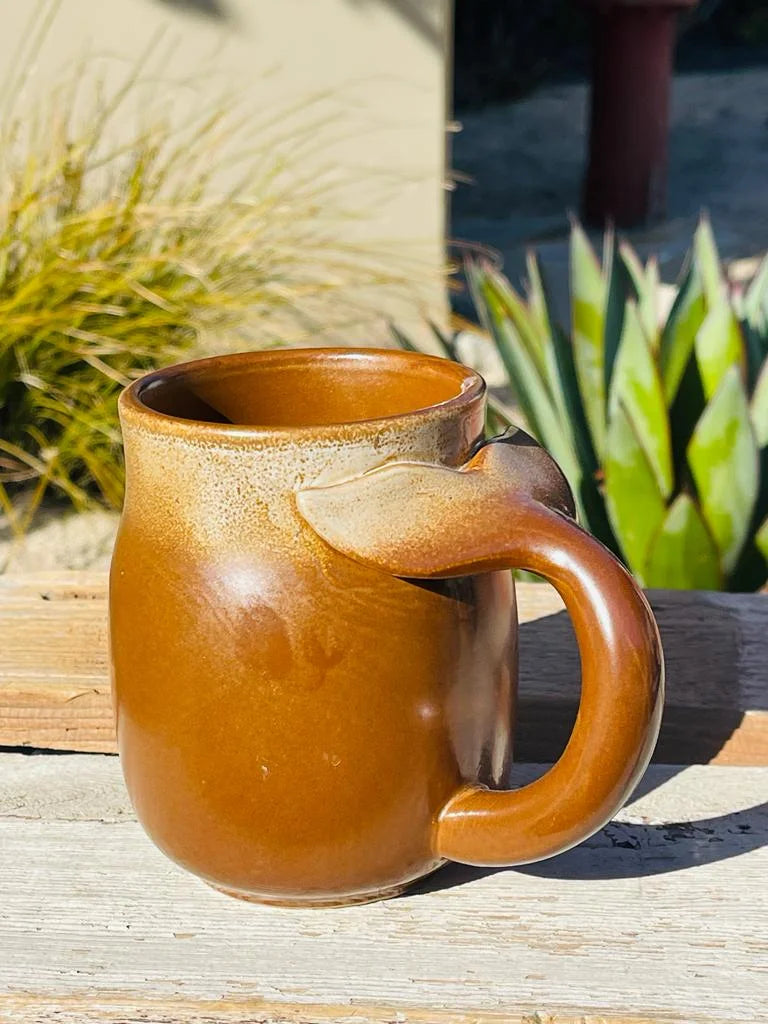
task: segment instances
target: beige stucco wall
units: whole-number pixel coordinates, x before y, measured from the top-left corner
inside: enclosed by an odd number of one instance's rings
[[[449,35],[450,0],[62,0],[37,60],[29,91],[56,79],[64,65],[86,54],[135,61],[159,32],[166,31],[161,46],[171,53],[162,68],[169,80],[188,79],[187,93],[193,105],[203,105],[224,90],[234,91],[256,126],[269,110],[278,111],[324,92],[333,120],[311,159],[339,164],[347,181],[345,199],[358,215],[342,229],[358,239],[402,244],[403,252],[424,261],[425,268],[437,269],[442,259],[445,200],[443,188],[445,139],[447,39]],[[33,4],[3,4],[3,31],[0,35],[0,66],[7,67],[18,47]],[[427,291],[433,314],[444,306],[443,289],[435,284]],[[397,314],[413,318],[416,309],[406,303]]]

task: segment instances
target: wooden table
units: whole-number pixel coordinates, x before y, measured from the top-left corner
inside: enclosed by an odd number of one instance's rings
[[[653,594],[670,666],[669,716],[660,752],[679,749],[689,764],[653,764],[634,797],[618,818],[582,847],[551,861],[514,871],[449,867],[406,897],[366,907],[307,911],[255,907],[222,897],[181,871],[154,849],[132,816],[115,756],[51,751],[109,748],[112,742],[106,670],[104,580],[99,576],[0,578],[0,744],[8,745],[0,756],[0,1022],[179,1022],[415,1024],[700,1024],[768,1021],[768,689],[768,598],[744,596]],[[520,587],[523,652],[523,750],[545,761],[556,756],[576,700],[575,653],[561,607],[547,587]],[[544,768],[528,763],[515,768],[515,783],[529,779]],[[8,751],[24,744],[50,749],[37,754]]]

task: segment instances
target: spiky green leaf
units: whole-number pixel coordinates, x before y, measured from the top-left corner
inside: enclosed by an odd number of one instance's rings
[[[585,233],[578,225],[574,225],[571,233],[570,248],[570,277],[572,330],[574,359],[580,391],[595,450],[600,459],[604,450],[606,432],[604,346],[606,286],[598,261]]]
[[[687,451],[688,460],[698,492],[699,502],[705,521],[715,540],[720,554],[720,563],[725,573],[729,573],[735,565],[748,532],[759,484],[759,453],[750,421],[749,408],[738,368],[733,366],[726,372],[718,389],[699,420]]]
[[[574,445],[580,461],[586,472],[592,475],[598,467],[579,390],[574,361],[572,345],[551,314],[552,306],[542,268],[535,254],[529,250],[527,258],[529,293],[529,309],[541,332],[545,334],[548,342],[545,346],[547,375],[550,390],[563,423],[568,423],[574,438]]]
[[[556,378],[558,382],[569,425],[574,437],[574,444],[586,473],[592,474],[597,470],[598,465],[576,376],[573,349],[568,338],[560,327],[555,327],[552,333],[552,353],[554,357]]]
[[[454,338],[449,334],[441,329],[433,320],[428,320],[429,327],[438,345],[445,357],[455,361],[459,360]]]
[[[511,387],[529,427],[536,437],[553,455],[558,461],[562,460],[564,472],[579,476],[576,460],[568,452],[568,435],[559,420],[549,394],[530,356],[510,320],[502,316],[498,308],[494,310],[491,298],[489,305],[491,316],[489,326],[499,353],[510,378]]]
[[[665,501],[659,489],[656,476],[641,445],[637,431],[625,407],[620,403],[612,410],[608,428],[604,469],[605,478],[604,489],[607,508],[612,527],[620,543],[624,560],[641,582],[645,582],[644,573],[650,545],[666,515]]]
[[[408,336],[397,327],[394,323],[390,322],[389,329],[393,339],[399,347],[406,351],[416,353],[421,351],[411,340]]]
[[[540,336],[546,338],[551,334],[554,321],[551,310],[551,305],[538,256],[533,250],[529,249],[526,253],[526,262],[528,293],[528,306],[529,314]]]
[[[486,437],[493,437],[502,433],[513,425],[513,418],[512,411],[492,395],[487,395],[486,418]]]
[[[428,325],[438,347],[440,355],[453,361],[460,361],[453,336],[442,330],[434,321],[429,320]],[[401,349],[416,353],[422,353],[427,351],[426,347],[422,348],[415,344],[410,337],[398,328],[396,324],[390,322],[389,329],[393,339]]]
[[[714,395],[726,371],[732,366],[737,366],[742,373],[745,369],[745,352],[744,341],[739,324],[733,311],[726,298],[720,297],[716,303],[710,307],[695,339],[695,352],[705,396],[708,400]]]
[[[746,360],[746,378],[748,391],[754,389],[765,361],[768,354],[768,335],[763,336],[745,320],[740,320],[740,328],[744,341]]]
[[[768,560],[768,516],[758,530],[755,536],[756,545],[767,562]]]
[[[710,221],[707,216],[702,216],[695,233],[693,247],[694,259],[699,269],[707,304],[711,308],[718,304],[724,294],[725,286],[721,270],[720,259]]]
[[[765,337],[768,332],[768,255],[761,262],[759,269],[748,287],[743,303],[744,314],[751,327]]]
[[[618,551],[606,513],[604,501],[598,484],[599,470],[576,380],[572,348],[569,340],[561,328],[555,327],[552,334],[552,347],[556,363],[556,374],[562,388],[563,399],[567,410],[566,420],[572,433],[574,447],[581,469],[581,479],[573,484],[579,521],[613,551]]]
[[[658,262],[654,256],[647,263],[645,275],[645,285],[639,296],[638,307],[640,318],[652,351],[657,352],[660,344],[659,302],[660,276]]]
[[[659,355],[665,398],[669,406],[673,401],[692,353],[695,339],[706,314],[706,304],[700,276],[695,265],[691,263],[684,275],[668,318],[661,335]]]
[[[655,257],[651,257],[644,268],[635,250],[625,241],[620,247],[621,256],[634,287],[641,321],[652,351],[656,351],[660,345],[659,292],[660,280],[658,262]]]
[[[522,339],[515,322],[509,315],[509,305],[503,300],[495,286],[495,279],[490,268],[475,265],[467,265],[466,273],[478,312],[484,325],[491,335],[510,379],[511,387],[530,429],[541,443],[548,447],[547,437],[558,432],[556,413],[548,390],[539,369]]]
[[[673,502],[651,544],[644,575],[647,586],[674,589],[720,589],[723,583],[717,548],[693,500],[688,494],[682,493]]]
[[[768,445],[768,360],[763,365],[754,390],[750,404],[750,410],[753,427],[758,445],[761,449]]]
[[[544,358],[544,373],[549,391],[557,408],[558,413],[563,422],[567,422],[568,410],[563,391],[563,382],[558,372],[552,335],[558,330],[550,310],[550,304],[538,258],[533,251],[529,250],[526,255],[528,302],[528,314],[536,332],[541,340],[541,347]],[[574,376],[573,383],[574,388],[576,383]]]
[[[493,301],[511,322],[530,359],[535,366],[540,376],[548,388],[545,351],[548,337],[541,329],[536,317],[517,292],[513,289],[504,275],[496,270],[489,264],[484,264],[481,269],[476,265],[473,272],[476,279],[479,271],[484,280],[486,290],[493,292]]]
[[[520,336],[512,319],[508,314],[509,308],[504,295],[497,290],[495,275],[487,268],[472,265],[467,267],[467,278],[480,316],[492,336],[510,379],[511,386],[531,432],[559,463],[574,491],[578,491],[581,481],[582,469],[574,449],[568,425],[559,418],[557,408],[540,370]]]
[[[541,331],[545,333],[547,341],[544,351],[545,376],[548,388],[558,415],[562,423],[568,423],[571,410],[566,395],[567,390],[577,390],[575,374],[565,380],[559,371],[557,355],[558,347],[554,336],[559,333],[559,328],[550,321],[548,309],[543,290],[543,285],[538,266],[535,267],[534,276],[529,277],[531,315],[537,319]],[[572,427],[577,448],[576,436],[580,431],[579,421],[572,421]],[[531,275],[532,268],[528,267]]]
[[[613,233],[609,230],[606,234],[604,246],[607,273],[606,302],[604,318],[603,358],[604,366],[604,383],[606,397],[610,394],[612,375],[624,328],[626,306],[629,298],[634,298],[634,285],[631,276],[617,250]]]
[[[669,424],[661,380],[640,320],[638,309],[634,302],[628,302],[626,310],[623,331],[615,368],[609,403],[611,417],[620,403],[624,406],[637,430],[640,441],[656,478],[658,490],[664,499],[669,497],[673,488],[673,467]]]
[[[632,280],[636,292],[639,296],[645,285],[645,269],[635,249],[628,242],[624,241],[619,246],[620,255]]]

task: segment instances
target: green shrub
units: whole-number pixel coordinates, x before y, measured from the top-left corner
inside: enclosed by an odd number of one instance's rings
[[[147,91],[146,60],[112,90],[105,90],[88,65],[25,115],[5,112],[0,129],[0,507],[16,532],[23,532],[48,489],[82,509],[96,498],[115,508],[121,503],[123,480],[116,398],[122,386],[147,370],[185,357],[200,348],[253,347],[318,337],[330,325],[339,332],[371,318],[371,307],[360,297],[380,289],[405,294],[414,269],[380,251],[338,241],[342,211],[338,199],[339,179],[319,172],[316,156],[325,136],[317,131],[321,112],[312,105],[272,117],[271,127],[236,120],[236,112],[225,101],[178,129],[166,114],[168,103],[143,111],[143,127],[130,129],[130,109],[141,85]],[[224,195],[216,178],[223,168],[235,181]],[[7,94],[21,92],[18,80],[5,84]]]

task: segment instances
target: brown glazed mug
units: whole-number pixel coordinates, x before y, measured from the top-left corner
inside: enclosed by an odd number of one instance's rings
[[[514,865],[549,857],[594,834],[623,803],[646,765],[657,735],[662,703],[662,658],[656,626],[643,595],[612,555],[574,523],[571,494],[559,469],[546,452],[520,431],[483,443],[484,383],[475,372],[448,360],[396,351],[315,349],[273,351],[201,360],[151,373],[127,388],[120,401],[127,470],[126,500],[111,570],[111,648],[119,746],[126,783],[140,821],[158,846],[181,865],[229,894],[270,903],[312,905],[354,903],[391,896],[448,859],[483,865]],[[580,648],[583,680],[579,714],[566,751],[542,778],[517,790],[504,790],[514,722],[517,636],[512,566],[542,574],[559,590],[570,612]]]

